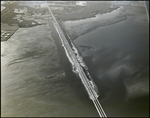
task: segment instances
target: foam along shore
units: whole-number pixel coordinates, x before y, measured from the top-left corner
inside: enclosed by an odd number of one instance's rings
[[[79,36],[89,32],[92,30],[97,28],[98,27],[106,26],[109,25],[120,22],[125,20],[130,16],[136,15],[141,12],[139,12],[139,7],[141,11],[146,13],[145,8],[143,6],[134,7],[134,8],[130,6],[120,6],[118,9],[114,10],[111,12],[102,14],[98,14],[94,17],[78,20],[72,21],[67,21],[63,22],[63,25],[68,32],[68,33],[72,39],[76,39]]]

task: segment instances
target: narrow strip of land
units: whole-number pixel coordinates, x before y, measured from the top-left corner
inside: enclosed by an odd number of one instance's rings
[[[62,45],[64,48],[67,56],[72,65],[72,66],[76,68],[76,72],[77,72],[86,90],[89,96],[89,97],[93,102],[98,112],[100,117],[106,117],[106,115],[98,100],[98,96],[99,96],[94,89],[90,81],[90,79],[89,81],[83,69],[80,64],[80,63],[77,58],[74,52],[68,42],[65,36],[58,23],[50,8],[49,9],[49,5],[48,8],[51,14],[53,19],[53,23],[58,33],[62,43]]]

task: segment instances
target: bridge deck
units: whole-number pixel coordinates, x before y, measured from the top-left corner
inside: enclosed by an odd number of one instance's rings
[[[77,72],[79,76],[89,96],[89,97],[93,102],[101,118],[102,117],[106,117],[106,115],[100,104],[98,100],[98,95],[94,89],[90,81],[87,77],[86,74],[85,74],[83,69],[78,61],[78,60],[74,52],[68,42],[65,36],[58,23],[51,10],[48,5],[48,8],[51,14],[53,19],[53,23],[57,32],[58,32],[60,38],[62,43],[62,45],[64,48],[67,56],[73,67],[74,66],[76,69],[76,74]]]

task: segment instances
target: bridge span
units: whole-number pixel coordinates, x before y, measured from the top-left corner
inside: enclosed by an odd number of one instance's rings
[[[73,72],[75,72],[80,78],[89,96],[89,97],[93,102],[100,117],[107,117],[99,101],[98,102],[98,98],[99,96],[97,87],[87,70],[87,68],[85,64],[82,59],[82,58],[79,54],[77,49],[76,48],[73,43],[69,44],[68,40],[67,40],[65,35],[62,30],[60,26],[52,12],[48,4],[47,5],[47,6],[51,14],[54,26],[60,38],[62,45],[69,60],[72,66],[73,70]]]

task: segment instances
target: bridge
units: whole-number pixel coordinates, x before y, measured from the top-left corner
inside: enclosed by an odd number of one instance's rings
[[[86,70],[86,66],[79,55],[79,54],[76,48],[73,44],[72,42],[71,45],[69,43],[59,24],[56,19],[51,10],[48,4],[47,5],[48,9],[51,14],[52,18],[53,21],[52,21],[56,30],[57,31],[61,41],[62,45],[69,60],[72,65],[73,69],[73,73],[74,71],[80,78],[89,96],[89,97],[93,102],[100,117],[107,117],[99,101],[98,100],[99,95],[98,94],[96,85],[92,79],[87,71],[84,70]]]

